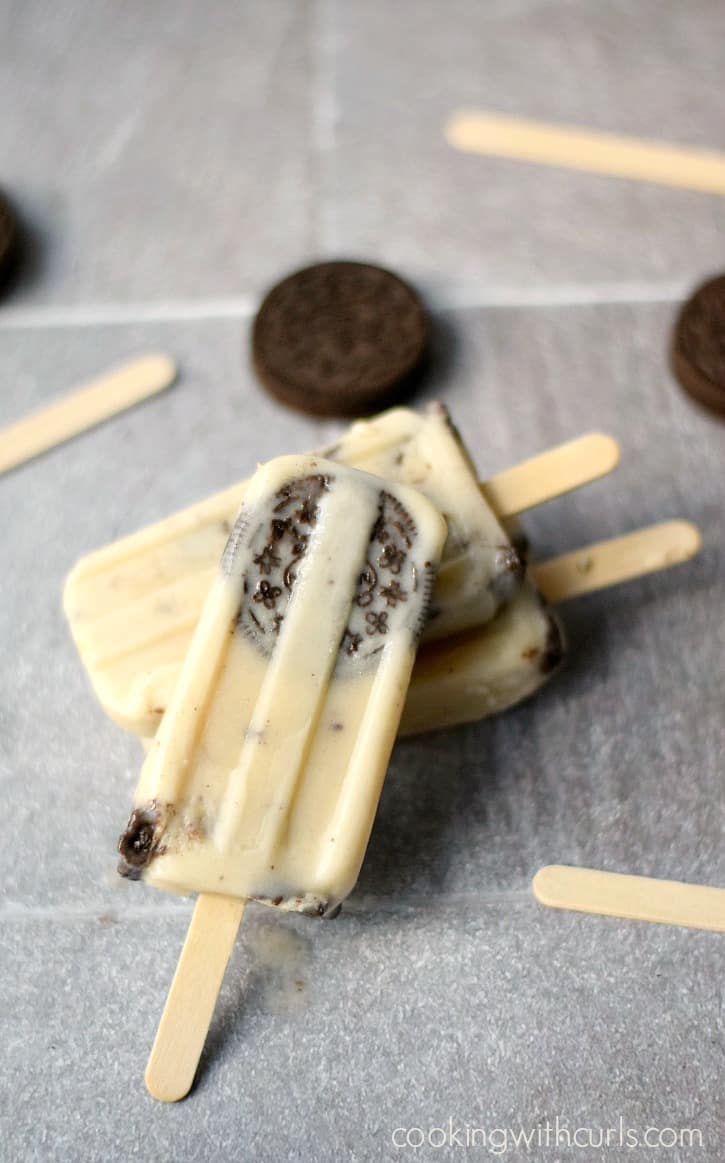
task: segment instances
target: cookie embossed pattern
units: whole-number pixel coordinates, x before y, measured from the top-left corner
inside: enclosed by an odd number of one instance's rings
[[[246,571],[238,623],[243,632],[268,656],[283,624],[296,581],[298,569],[307,552],[318,521],[320,498],[330,490],[330,476],[315,474],[288,483],[275,496],[270,510],[259,517],[258,527],[249,533],[248,516],[243,510],[225,553],[223,569],[231,573],[241,542],[247,538],[252,560]],[[411,596],[420,594],[427,607],[433,582],[430,563],[417,564],[411,553],[416,537],[416,524],[402,502],[386,490],[379,491],[378,512],[344,632],[337,667],[338,671],[354,659],[358,665],[380,652],[384,644],[381,640],[407,621],[407,605]],[[420,619],[412,628],[416,639],[422,629]]]
[[[267,293],[254,322],[252,337],[252,360],[259,379],[268,392],[287,405],[315,415],[355,417],[373,412],[408,394],[425,368],[430,328],[428,316],[416,291],[405,281],[384,268],[354,261],[328,261],[304,268],[286,277]]]

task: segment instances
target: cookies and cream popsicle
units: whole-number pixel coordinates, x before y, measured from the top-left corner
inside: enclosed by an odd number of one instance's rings
[[[146,736],[153,734],[169,701],[218,561],[247,486],[243,483],[148,528],[84,557],[74,568],[66,583],[64,602],[73,635],[95,691],[108,714],[127,729]],[[422,414],[400,408],[352,425],[325,457],[377,474],[394,483],[410,484],[428,497],[447,520],[448,533],[424,637],[429,642],[485,624],[520,587],[524,573],[522,561],[481,490],[466,451],[442,406],[433,404]]]
[[[206,599],[168,708],[142,771],[129,823],[119,842],[122,873],[162,888],[256,899],[286,909],[323,915],[336,907],[355,886],[400,718],[446,532],[442,516],[417,491],[311,455],[272,460],[255,474]]]

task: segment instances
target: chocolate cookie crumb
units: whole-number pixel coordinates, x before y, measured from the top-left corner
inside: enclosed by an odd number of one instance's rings
[[[137,808],[132,812],[125,830],[119,839],[118,848],[121,858],[118,867],[119,874],[131,880],[140,880],[144,868],[149,864],[155,853],[158,845],[159,813],[157,809]]]
[[[555,617],[550,615],[545,647],[540,662],[541,673],[548,676],[561,665],[565,656],[565,646],[561,629]]]

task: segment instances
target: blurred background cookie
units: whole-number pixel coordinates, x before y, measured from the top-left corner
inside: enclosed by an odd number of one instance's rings
[[[725,417],[725,274],[703,283],[682,306],[675,324],[672,347],[672,364],[675,375],[686,392],[704,406],[720,415]]]

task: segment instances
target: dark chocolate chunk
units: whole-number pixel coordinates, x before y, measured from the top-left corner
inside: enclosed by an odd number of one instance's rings
[[[725,274],[710,280],[699,287],[681,308],[674,329],[671,356],[673,371],[684,390],[698,402],[721,416],[725,416]]]
[[[157,809],[137,808],[132,812],[125,830],[119,839],[118,848],[121,858],[118,867],[119,874],[131,880],[140,880],[143,870],[151,860],[157,848],[158,842],[159,814]]]
[[[356,416],[378,411],[411,390],[423,367],[428,343],[429,327],[427,314],[416,292],[393,273],[373,265],[347,261],[319,263],[288,276],[268,292],[255,319],[252,335],[252,357],[257,374],[269,392],[286,404],[312,414],[326,416]]]
[[[526,571],[526,565],[521,555],[513,544],[499,547],[496,556],[496,566],[510,574],[517,580],[522,581]]]
[[[548,675],[552,673],[563,663],[566,653],[563,635],[559,624],[554,616],[550,614],[545,647],[540,662],[541,674]]]

